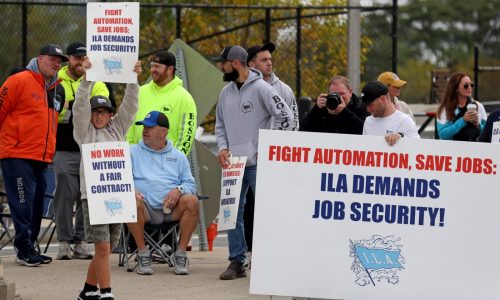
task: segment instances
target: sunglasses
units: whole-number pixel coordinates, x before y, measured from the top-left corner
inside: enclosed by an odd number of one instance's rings
[[[468,89],[470,85],[471,88],[474,88],[475,84],[471,82],[472,83],[465,83],[463,86],[464,89]]]

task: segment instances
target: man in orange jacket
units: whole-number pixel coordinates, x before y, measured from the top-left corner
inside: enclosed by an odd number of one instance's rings
[[[34,246],[40,230],[46,186],[45,175],[47,164],[51,163],[55,150],[56,135],[58,116],[64,105],[64,90],[59,84],[57,75],[62,63],[68,61],[60,47],[53,44],[48,44],[41,49],[38,57],[32,59],[28,65],[27,70],[10,76],[0,88],[0,160],[8,202],[12,216],[16,233],[14,244],[18,251],[16,261],[19,265],[34,266],[44,263],[50,263],[52,259],[39,253]]]

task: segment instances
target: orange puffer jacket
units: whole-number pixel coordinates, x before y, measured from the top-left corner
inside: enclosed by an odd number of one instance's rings
[[[11,76],[7,79],[0,89],[0,159],[7,158],[14,158],[27,159],[51,163],[55,150],[58,116],[64,105],[64,90],[57,81],[46,90],[44,80],[41,74],[27,70]]]

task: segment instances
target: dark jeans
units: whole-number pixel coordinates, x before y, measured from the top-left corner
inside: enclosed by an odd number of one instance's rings
[[[227,233],[228,237],[229,255],[229,260],[233,262],[244,263],[246,255],[247,247],[245,239],[244,221],[243,219],[245,202],[248,189],[251,188],[254,193],[256,192],[256,176],[257,166],[245,167],[245,171],[243,176],[242,185],[238,210],[236,225],[235,229],[229,230]]]
[[[46,182],[45,174],[47,167],[46,163],[24,159],[10,158],[1,160],[1,164],[7,198],[11,213],[15,230],[16,231],[14,245],[22,256],[32,249],[40,231],[41,222],[43,213],[44,201],[47,183]]]

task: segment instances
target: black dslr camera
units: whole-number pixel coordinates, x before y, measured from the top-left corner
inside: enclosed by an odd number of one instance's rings
[[[342,101],[341,97],[339,94],[335,93],[331,93],[326,96],[326,107],[331,110],[335,110]]]

